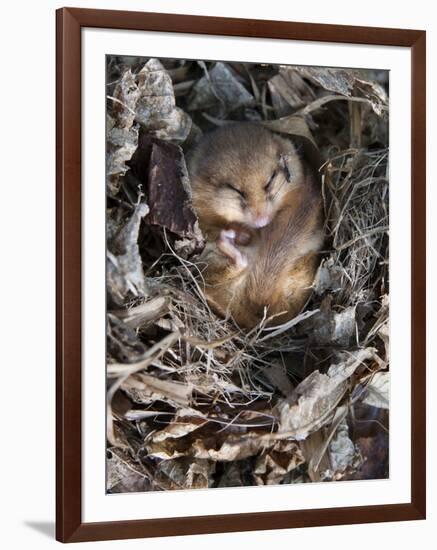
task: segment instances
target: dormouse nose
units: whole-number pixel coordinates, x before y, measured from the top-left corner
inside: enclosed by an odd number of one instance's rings
[[[254,216],[254,222],[253,220],[254,227],[259,228],[265,227],[266,226],[270,223],[271,219],[267,214],[263,214],[259,215]]]

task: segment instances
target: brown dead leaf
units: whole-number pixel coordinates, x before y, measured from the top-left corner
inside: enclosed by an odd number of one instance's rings
[[[378,408],[389,409],[390,374],[387,370],[382,372],[376,372],[372,377],[369,384],[366,387],[365,396],[362,403]]]
[[[182,149],[178,146],[143,134],[140,138],[138,147],[130,163],[134,175],[141,182],[146,193],[150,211],[146,222],[153,227],[169,232],[168,238],[174,241],[174,247],[179,255],[186,258],[193,254],[201,251],[204,244],[202,235],[200,231],[196,215],[191,204],[191,189],[188,174]]]
[[[298,385],[288,399],[280,399],[275,407],[279,418],[279,433],[285,432],[291,437],[297,440],[305,439],[309,434],[319,429],[331,421],[337,406],[346,393],[348,386],[348,381],[358,367],[368,360],[372,359],[377,351],[373,348],[366,348],[351,352],[340,354],[338,363],[331,365],[326,375],[322,374],[317,370],[313,372]]]
[[[175,439],[183,437],[191,433],[205,425],[209,421],[206,419],[201,417],[189,418],[185,418],[178,415],[174,419],[174,420],[163,429],[153,433],[151,440],[156,443],[164,441],[168,439]]]
[[[212,476],[215,470],[215,463],[205,460],[182,457],[172,460],[163,460],[159,465],[157,471],[157,478],[161,485],[166,489],[202,489],[210,487],[212,483]]]
[[[149,206],[144,202],[140,202],[136,207],[134,212],[126,224],[120,230],[111,242],[108,242],[107,259],[107,286],[110,296],[114,303],[120,306],[128,299],[133,297],[138,298],[147,294],[146,284],[143,270],[142,261],[139,253],[138,242],[138,234],[141,221],[149,212]]]
[[[269,449],[264,453],[257,457],[254,470],[254,476],[257,485],[270,485],[279,484],[284,478],[286,474],[302,464],[305,460],[298,444],[292,441],[283,440],[277,442]]]
[[[388,98],[384,89],[376,82],[372,82],[362,79],[357,71],[334,68],[316,67],[296,67],[302,76],[321,86],[324,89],[348,97],[360,97],[366,99],[370,104],[375,112],[379,115],[383,114],[388,108]]]
[[[114,89],[114,95],[108,98],[109,103],[107,119],[106,129],[107,145],[106,159],[107,189],[111,197],[116,195],[119,189],[122,176],[127,172],[128,168],[126,163],[132,156],[137,146],[138,140],[138,129],[134,122],[137,102],[140,95],[140,92],[135,81],[135,77],[129,68],[124,73]]]
[[[150,474],[141,463],[134,460],[130,455],[128,451],[110,446],[107,451],[107,481],[106,483],[107,491],[114,492],[137,492],[149,490],[151,485],[149,478]]]
[[[142,404],[148,404],[158,400],[166,402],[175,406],[175,407],[188,406],[191,400],[193,388],[191,385],[169,380],[160,380],[159,378],[141,373],[137,373],[128,377],[121,385],[121,389],[127,393],[134,402]]]
[[[145,128],[147,132],[157,138],[175,143],[181,143],[186,140],[190,132],[192,123],[190,117],[183,110],[176,106],[172,80],[160,61],[151,57],[138,74],[138,87],[140,94],[136,107],[136,121]]]
[[[357,344],[357,329],[356,306],[351,306],[338,312],[332,310],[330,304],[326,304],[326,306],[309,319],[303,321],[299,328],[299,333],[304,334],[308,334],[309,340],[317,345],[325,345],[347,348]]]
[[[291,67],[281,66],[279,72],[268,81],[268,85],[274,110],[277,117],[282,117],[291,114],[313,100],[315,96],[313,91],[295,68]]]
[[[335,430],[335,435],[331,440],[329,446],[330,470],[324,473],[324,478],[327,479],[337,480],[342,479],[346,472],[350,473],[355,470],[361,465],[362,461],[361,455],[350,438],[348,424],[345,418],[342,418]]]
[[[239,81],[230,67],[225,63],[217,62],[209,72],[205,65],[202,61],[205,75],[199,79],[192,89],[188,101],[188,107],[189,111],[206,110],[216,106],[217,110],[217,114],[221,117],[242,107],[249,107],[254,105],[254,98]]]
[[[312,482],[317,482],[321,480],[321,476],[320,472],[324,472],[328,470],[330,466],[329,458],[326,450],[327,446],[326,439],[326,428],[321,428],[321,429],[310,434],[306,439],[299,442],[303,455],[307,464],[307,474]]]
[[[234,433],[228,434],[223,432],[221,435],[213,434],[211,436],[193,437],[175,439],[171,438],[164,441],[153,441],[153,437],[148,440],[145,444],[149,455],[166,460],[176,458],[182,456],[189,456],[207,460],[228,462],[245,459],[256,455],[262,451],[274,445],[276,441],[274,433],[271,438],[265,434],[261,434],[254,432],[250,432],[239,435]]]

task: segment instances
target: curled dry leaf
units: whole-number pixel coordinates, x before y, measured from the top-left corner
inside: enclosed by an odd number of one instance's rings
[[[349,429],[347,421],[343,418],[336,429],[334,437],[330,441],[329,447],[330,469],[324,472],[324,479],[329,479],[338,480],[342,478],[346,472],[350,473],[358,468],[362,462],[362,457],[349,436]]]
[[[285,440],[279,440],[270,449],[258,456],[255,463],[254,474],[255,480],[257,485],[269,485],[278,484],[284,479],[285,475],[300,465],[305,461],[302,453],[297,443]]]
[[[124,128],[130,128],[134,123],[136,115],[137,104],[142,92],[137,85],[135,76],[129,68],[123,74],[121,78],[115,87],[113,97],[108,98],[113,101],[112,108],[112,115],[116,123],[117,127]]]
[[[150,209],[149,223],[163,227],[183,238],[192,239],[196,237],[201,241],[201,237],[196,215],[191,205],[191,192],[188,174],[181,148],[173,145],[154,141],[152,145],[150,160],[148,193]]]
[[[134,402],[142,404],[148,404],[158,400],[166,402],[176,407],[184,406],[188,406],[191,400],[192,393],[193,389],[191,385],[169,380],[161,380],[156,377],[141,373],[137,373],[128,377],[121,385],[121,389],[127,393]]]
[[[274,434],[268,435],[255,432],[248,432],[243,434],[228,433],[216,434],[212,433],[209,436],[197,437],[195,432],[193,437],[183,438],[169,438],[164,441],[154,441],[153,437],[145,443],[148,453],[147,455],[166,460],[173,459],[182,456],[191,456],[195,458],[210,460],[216,462],[229,462],[242,460],[256,455],[261,452],[270,448],[276,443],[276,438]]]
[[[343,273],[341,268],[335,263],[333,258],[332,257],[323,260],[318,270],[313,286],[314,292],[319,296],[323,295],[326,291],[337,292],[342,288],[342,281]]]
[[[351,73],[351,71],[341,69],[320,67],[299,67],[297,69],[303,77],[307,78],[326,90],[334,92],[343,95],[350,95],[354,85],[354,77]]]
[[[207,488],[212,485],[212,479],[215,469],[215,463],[207,460],[187,458],[186,456],[172,460],[165,460],[160,462],[157,471],[157,478],[162,488],[169,489],[198,489]]]
[[[143,465],[132,458],[128,451],[110,446],[107,451],[107,490],[112,492],[141,491],[149,490],[150,487],[149,474]]]
[[[279,432],[286,432],[289,436],[297,440],[305,439],[309,434],[319,429],[331,421],[337,406],[347,391],[349,378],[353,375],[356,369],[365,362],[373,358],[376,353],[375,348],[367,348],[339,355],[339,362],[329,367],[327,374],[322,374],[317,370],[313,372],[299,384],[288,399],[280,399],[275,407],[279,417]]]
[[[107,153],[106,156],[107,192],[109,196],[114,196],[118,193],[121,183],[121,179],[129,169],[126,162],[130,160],[137,147],[138,141],[138,129],[135,125],[128,128],[116,126],[114,119],[108,114],[106,124]]]
[[[212,107],[218,107],[218,112],[221,117],[242,107],[248,107],[254,105],[254,98],[239,81],[231,69],[227,64],[218,61],[209,72],[204,64],[205,75],[199,79],[192,89],[188,102],[188,109],[192,111],[201,110],[206,110]]]
[[[119,306],[123,305],[127,299],[145,296],[147,292],[143,268],[138,246],[138,236],[140,224],[142,220],[149,212],[149,206],[144,202],[140,202],[135,208],[134,212],[128,221],[121,229],[112,241],[108,242],[107,259],[107,288],[112,301]]]
[[[389,409],[389,400],[390,378],[390,374],[387,370],[383,372],[376,372],[372,377],[370,382],[367,386],[365,396],[362,403],[378,408]]]
[[[268,86],[272,100],[273,106],[276,116],[281,117],[288,115],[304,106],[315,98],[314,92],[311,88],[305,81],[296,69],[291,67],[281,66],[278,74],[269,79]]]
[[[194,441],[193,446],[194,456],[202,458],[207,458],[216,461],[230,461],[241,460],[255,455],[266,448],[274,444],[274,439],[269,440],[267,436],[261,437],[257,432],[250,432],[243,435],[229,434],[221,444],[212,446],[204,445],[208,442],[204,440],[198,440]],[[211,441],[210,443],[215,443]]]
[[[135,118],[136,108],[140,93],[136,83],[135,78],[130,69],[127,69],[115,87],[113,96],[108,98],[110,115],[107,116],[106,132],[107,142],[106,166],[107,178],[107,189],[110,196],[115,196],[119,190],[121,178],[128,170],[126,163],[132,156],[137,146],[138,140],[138,127],[134,122]]]
[[[176,105],[172,81],[170,76],[158,59],[151,58],[138,74],[138,87],[140,94],[136,107],[136,121],[144,127],[149,134],[161,139],[171,141],[175,143],[181,143],[186,140],[190,132],[192,123],[190,116]]]
[[[346,473],[350,474],[355,471],[362,463],[362,459],[361,455],[349,437],[349,427],[346,418],[348,412],[348,408],[345,404],[337,408],[333,417],[332,423],[313,433],[305,440],[300,442],[303,453],[308,464],[308,475],[312,481],[340,480]]]
[[[307,465],[307,475],[312,482],[319,482],[322,478],[321,472],[329,471],[330,465],[329,456],[327,452],[327,448],[329,443],[327,430],[324,428],[321,429],[312,433],[305,439],[299,442],[300,447]]]
[[[182,149],[176,145],[144,135],[140,138],[138,148],[130,163],[136,178],[142,183],[147,195],[150,212],[146,223],[169,232],[176,240],[175,246],[180,256],[187,257],[196,252],[200,252],[203,246],[203,238],[198,225],[197,217],[191,204],[191,190],[188,174]]]
[[[347,348],[357,343],[356,314],[356,306],[351,306],[339,312],[335,312],[328,306],[323,309],[306,321],[303,322],[300,328],[300,332],[308,335],[310,341],[318,345],[330,345],[338,347]]]
[[[327,91],[331,91],[347,97],[360,97],[367,100],[377,114],[382,115],[388,108],[388,97],[384,89],[376,82],[372,82],[362,79],[357,71],[333,68],[313,67],[299,67],[298,69],[302,76],[317,84]]]
[[[177,415],[172,422],[163,429],[156,432],[152,435],[151,440],[156,443],[171,439],[181,438],[205,425],[208,421],[205,419],[200,417],[192,418],[184,418]]]

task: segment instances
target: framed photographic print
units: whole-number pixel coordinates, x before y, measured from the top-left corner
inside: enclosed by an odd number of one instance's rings
[[[425,515],[425,31],[64,8],[57,11],[57,539],[66,542],[420,519]]]

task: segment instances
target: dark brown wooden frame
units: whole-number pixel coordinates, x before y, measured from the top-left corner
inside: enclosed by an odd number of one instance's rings
[[[63,542],[100,540],[315,526],[424,519],[426,507],[425,380],[425,282],[425,121],[426,35],[424,31],[298,23],[281,21],[251,20],[136,12],[62,8],[56,13],[57,33],[57,291],[57,400],[56,539]],[[412,294],[412,379],[411,502],[401,504],[205,516],[96,523],[82,523],[81,514],[81,116],[81,31],[82,27],[91,27],[285,39],[408,47],[412,56]]]

